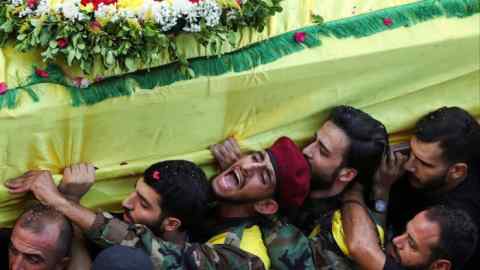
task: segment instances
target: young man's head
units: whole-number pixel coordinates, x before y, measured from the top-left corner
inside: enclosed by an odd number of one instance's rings
[[[304,148],[303,152],[310,164],[312,171],[312,190],[332,190],[338,193],[344,190],[347,185],[354,179],[358,179],[368,187],[371,180],[377,168],[380,164],[382,156],[388,149],[388,135],[384,126],[378,121],[369,115],[357,109],[347,106],[339,106],[332,109],[328,119],[316,133],[315,140]]]
[[[395,259],[400,264],[408,269],[439,270],[462,269],[465,264],[474,252],[478,238],[478,230],[472,219],[465,211],[458,209],[450,208],[443,206],[436,206],[419,213],[407,224],[406,232],[398,237],[394,238],[391,244],[387,246],[387,253]]]
[[[473,117],[464,110],[457,107],[443,107],[422,117],[417,123],[415,133],[411,140],[411,151],[409,159],[405,164],[405,168],[409,173],[409,179],[410,183],[414,188],[432,191],[449,187],[454,186],[461,181],[467,176],[470,165],[477,156],[480,149],[480,126]]]
[[[154,232],[160,234],[167,232],[181,231],[190,229],[197,221],[203,217],[207,209],[209,201],[209,184],[205,174],[198,166],[191,162],[182,160],[173,160],[169,161],[165,161],[154,164],[145,171],[143,177],[138,180],[136,184],[136,190],[127,197],[123,202],[124,214],[124,220],[130,223],[147,225]]]
[[[70,254],[73,232],[72,225],[65,217],[55,210],[42,205],[38,204],[27,211],[18,219],[12,233],[9,251],[9,270],[58,270],[67,269],[70,259]]]
[[[212,188],[216,197],[220,203],[239,206],[243,207],[253,213],[258,213],[267,215],[276,213],[279,207],[287,208],[300,206],[308,193],[310,184],[310,173],[308,165],[300,150],[293,141],[286,137],[282,137],[275,142],[272,147],[265,151],[258,151],[243,157],[212,180]]]

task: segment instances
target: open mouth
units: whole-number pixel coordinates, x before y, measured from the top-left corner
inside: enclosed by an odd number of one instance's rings
[[[129,210],[124,210],[123,216],[123,220],[126,222],[130,224],[133,224],[133,220],[128,211]]]
[[[239,168],[233,168],[232,170],[225,175],[222,179],[222,185],[224,189],[229,190],[234,189],[238,189],[242,186],[243,180],[242,174]]]

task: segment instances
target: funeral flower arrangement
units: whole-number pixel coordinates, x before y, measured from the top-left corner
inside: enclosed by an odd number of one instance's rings
[[[280,0],[165,0],[161,1],[149,0],[0,0],[0,47],[12,42],[17,50],[21,52],[40,50],[43,60],[47,62],[63,59],[69,66],[78,65],[85,74],[89,74],[95,64],[101,64],[106,69],[111,69],[117,72],[128,72],[152,65],[162,57],[167,56],[170,61],[178,61],[183,72],[191,72],[186,57],[177,49],[176,40],[179,35],[188,34],[193,35],[197,41],[214,53],[227,43],[235,47],[236,33],[244,27],[250,27],[262,32],[267,22],[268,18],[281,11]]]

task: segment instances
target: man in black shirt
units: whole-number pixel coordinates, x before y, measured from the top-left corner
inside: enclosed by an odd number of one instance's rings
[[[418,213],[433,205],[444,204],[451,207],[465,210],[471,217],[478,228],[480,221],[480,181],[477,168],[480,148],[480,126],[473,117],[464,110],[457,107],[444,107],[428,114],[420,119],[416,126],[416,131],[410,142],[411,152],[408,160],[400,154],[391,157],[390,161],[386,161],[388,169],[385,174],[380,176],[375,188],[375,199],[385,205],[391,197],[388,209],[388,222],[394,229],[394,233],[403,232],[406,228],[407,221],[411,219]],[[479,252],[478,246],[472,259],[463,269],[473,269],[478,264]],[[407,171],[406,180],[393,185],[405,169]],[[388,259],[384,269],[391,269]]]
[[[421,212],[408,222],[404,233],[396,237],[388,244],[385,253],[378,243],[378,237],[374,232],[375,228],[365,207],[360,193],[345,201],[342,212],[345,217],[343,223],[351,256],[362,269],[371,270],[441,270],[464,269],[465,264],[473,253],[478,240],[478,230],[470,215],[461,209],[439,205],[427,209]]]

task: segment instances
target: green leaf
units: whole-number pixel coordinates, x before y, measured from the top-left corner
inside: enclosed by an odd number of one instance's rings
[[[71,49],[68,51],[67,60],[68,65],[71,65],[73,61],[73,60],[75,57],[75,50],[73,49]]]
[[[115,64],[115,59],[114,55],[112,51],[108,51],[107,56],[105,60],[106,60],[106,64],[109,66],[111,66]]]
[[[25,34],[21,34],[17,36],[17,40],[20,41],[22,41],[26,39],[27,35]]]
[[[77,46],[78,49],[83,50],[87,47],[86,46],[85,43],[79,43]]]
[[[314,15],[316,14],[312,15],[312,19],[314,23],[319,24],[323,24],[324,20],[324,18],[322,16],[318,15]]]
[[[137,66],[135,60],[132,58],[126,58],[125,61],[125,65],[129,71],[133,71],[137,69]]]
[[[13,22],[13,20],[8,20],[0,26],[0,29],[7,33],[8,33],[12,32],[14,27]]]
[[[49,42],[49,47],[52,48],[56,48],[58,45],[56,41],[54,40],[53,40]]]

